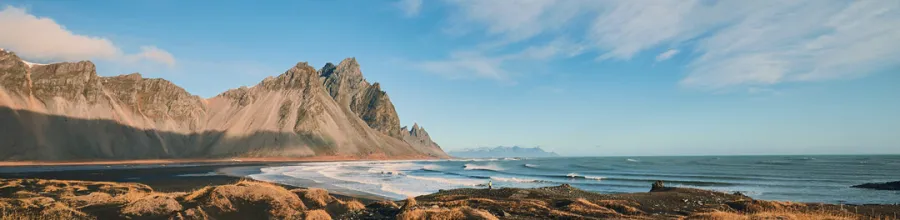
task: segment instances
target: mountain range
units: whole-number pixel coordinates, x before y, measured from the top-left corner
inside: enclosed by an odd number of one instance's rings
[[[501,146],[496,147],[481,147],[448,152],[452,157],[471,158],[492,158],[515,157],[557,157],[561,155],[552,152],[545,151],[539,147],[528,148],[516,146],[509,147]]]
[[[401,127],[399,118],[389,97],[379,84],[366,81],[355,58],[347,58],[336,65],[329,63],[318,70],[304,62],[298,63],[280,75],[266,78],[255,86],[232,89],[207,99],[194,95],[165,79],[145,78],[138,73],[108,77],[98,76],[94,63],[89,61],[37,64],[24,61],[13,52],[0,50],[0,160],[15,161],[57,161],[216,158],[250,157],[255,158],[303,158],[323,156],[340,156],[350,158],[444,158],[448,157],[421,126]]]

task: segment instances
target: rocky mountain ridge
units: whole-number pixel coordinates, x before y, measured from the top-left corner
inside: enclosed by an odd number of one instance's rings
[[[208,99],[201,98],[166,80],[144,78],[138,73],[108,77],[99,76],[93,63],[89,61],[43,64],[28,63],[11,52],[0,50],[0,156],[1,160],[109,160],[187,158],[344,156],[356,158],[431,158],[448,156],[428,136],[401,132],[398,116],[389,98],[378,83],[370,84],[362,76],[359,65],[352,57],[335,66],[329,63],[319,71],[302,61],[280,75],[266,78],[255,86],[232,89]]]

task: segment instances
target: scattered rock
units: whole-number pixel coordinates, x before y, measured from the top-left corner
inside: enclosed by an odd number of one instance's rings
[[[665,186],[663,181],[659,180],[658,180],[653,183],[650,192],[659,191],[667,189]]]

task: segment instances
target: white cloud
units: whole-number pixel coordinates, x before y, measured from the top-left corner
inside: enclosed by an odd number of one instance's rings
[[[510,53],[491,54],[489,50],[462,50],[453,52],[448,59],[442,60],[436,60],[420,62],[414,65],[425,71],[440,74],[452,78],[484,78],[507,82],[514,82],[509,72],[504,68],[512,62],[525,61],[547,61],[555,58],[564,57],[570,57],[580,55],[585,49],[579,44],[573,43],[563,38],[559,38],[544,45],[538,46],[530,46],[518,52]]]
[[[141,46],[141,52],[136,54],[126,56],[127,59],[132,62],[136,62],[141,60],[145,60],[152,61],[160,63],[165,64],[171,67],[175,65],[176,62],[173,56],[169,52],[160,49],[154,46]]]
[[[3,32],[0,36],[0,47],[13,51],[25,59],[47,61],[73,61],[93,59],[101,59],[124,62],[137,62],[143,60],[162,63],[170,66],[175,64],[175,60],[171,54],[153,46],[147,46],[141,47],[141,53],[135,54],[125,54],[115,45],[109,39],[93,36],[80,35],[73,33],[50,18],[42,17],[37,17],[28,13],[26,9],[8,6],[0,12],[0,28]]]
[[[613,59],[628,60],[645,52],[663,47],[679,47],[699,56],[688,61],[686,77],[680,83],[684,86],[717,90],[732,87],[752,87],[767,86],[787,82],[799,82],[856,77],[898,65],[900,61],[900,1],[859,0],[746,1],[662,0],[649,4],[640,1],[622,0],[595,1],[591,0],[504,0],[486,1],[464,0],[445,0],[453,6],[450,26],[464,33],[485,35],[496,50],[513,50],[523,42],[539,42],[543,39],[572,35],[564,31],[585,30],[572,48],[580,48],[578,53],[594,53],[601,60]],[[560,56],[557,51],[526,48],[521,51],[538,57]],[[658,61],[666,60],[677,54],[677,49],[656,55]]]
[[[503,81],[508,79],[508,73],[500,67],[506,58],[495,58],[487,57],[476,52],[454,52],[448,60],[432,61],[426,61],[416,64],[417,67],[426,71],[443,75],[452,78],[486,78]]]
[[[455,6],[451,18],[454,22],[452,29],[466,29],[474,27],[482,29],[488,34],[501,37],[501,41],[508,43],[515,42],[533,37],[541,33],[555,30],[575,17],[581,9],[583,3],[590,3],[591,0],[556,1],[552,0],[491,0],[487,1],[479,0],[447,0],[451,5]]]
[[[681,51],[674,49],[670,49],[656,56],[656,61],[658,62],[667,60],[678,54]]]
[[[422,5],[422,0],[400,0],[394,4],[403,11],[406,16],[411,17],[418,15],[420,13]]]

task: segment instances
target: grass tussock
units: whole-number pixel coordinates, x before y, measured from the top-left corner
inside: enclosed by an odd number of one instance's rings
[[[305,220],[332,220],[332,219],[328,212],[324,211],[326,210],[316,209],[318,210],[311,210],[307,212],[306,213]]]
[[[79,208],[88,206],[101,205],[115,205],[122,204],[126,203],[124,196],[114,197],[106,193],[100,192],[92,192],[87,195],[68,197],[60,198],[63,202],[72,207]]]
[[[582,198],[578,198],[573,201],[567,201],[571,203],[562,207],[562,210],[582,215],[591,216],[615,216],[619,214],[616,211],[593,203]]]
[[[415,198],[413,197],[408,197],[407,199],[401,207],[401,211],[409,211],[413,209],[417,204],[417,202]]]
[[[142,217],[154,217],[169,216],[182,210],[183,209],[182,205],[175,200],[175,198],[167,194],[155,193],[135,200],[122,207],[120,213],[124,216],[129,218]]]
[[[60,219],[71,220],[94,219],[92,216],[70,207],[63,203],[57,202],[49,198],[42,197],[40,198],[19,199],[10,201],[0,201],[0,219],[8,220],[43,219]]]
[[[627,215],[639,215],[644,213],[642,211],[636,207],[640,205],[637,203],[632,201],[620,200],[597,200],[593,203],[613,210],[619,213]]]
[[[861,219],[861,217],[853,214],[817,213],[808,213],[788,211],[764,211],[753,213],[741,213],[718,211],[713,212],[693,214],[686,219],[707,220],[760,220],[769,219],[792,220],[850,220]]]
[[[329,194],[327,190],[318,188],[310,188],[306,189],[295,189],[290,191],[296,194],[303,202],[306,206],[312,209],[318,209],[323,208],[336,199]]]
[[[437,208],[417,209],[405,211],[397,215],[396,219],[401,220],[497,220],[498,218],[486,211],[467,207],[457,207],[452,209],[444,208]]]
[[[187,206],[195,206],[204,210],[206,214],[212,217],[229,218],[241,218],[245,219],[256,218],[295,219],[302,216],[302,210],[306,209],[303,203],[296,195],[280,186],[268,183],[255,181],[243,180],[235,184],[211,187],[198,190],[194,192],[188,193],[181,199]]]
[[[329,213],[331,213],[333,217],[341,216],[351,212],[356,212],[362,210],[366,208],[361,202],[354,200],[345,201],[339,200],[334,200],[325,207],[325,210]]]

